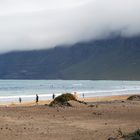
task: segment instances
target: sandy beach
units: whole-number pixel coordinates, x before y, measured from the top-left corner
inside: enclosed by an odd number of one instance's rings
[[[93,106],[87,105],[77,105],[76,103],[72,103],[74,107],[50,107],[46,105],[51,101],[42,101],[36,106],[34,102],[18,104],[13,103],[8,105],[1,105],[0,108],[0,139],[5,140],[47,140],[47,139],[52,140],[106,140],[110,137],[116,137],[119,133],[119,129],[124,133],[128,133],[135,130],[140,127],[140,101],[126,101],[128,96],[107,96],[109,97],[104,97],[88,98],[83,101],[87,102]]]

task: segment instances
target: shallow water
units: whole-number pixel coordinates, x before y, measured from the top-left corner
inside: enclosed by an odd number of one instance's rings
[[[35,99],[35,94],[39,94],[40,100],[51,99],[52,97],[52,93],[56,93],[56,96],[67,92],[76,92],[81,96],[84,92],[85,97],[103,96],[112,95],[123,95],[131,93],[133,94],[140,93],[140,81],[109,81],[97,80],[93,81],[89,80],[0,80],[0,102],[13,102],[18,101],[18,98],[21,97],[23,101],[30,101]]]

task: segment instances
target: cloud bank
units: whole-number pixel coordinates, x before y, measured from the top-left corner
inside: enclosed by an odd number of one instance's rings
[[[26,50],[48,48],[53,47],[59,45],[67,44],[71,44],[82,41],[87,41],[93,39],[98,39],[106,37],[113,32],[120,32],[122,36],[131,36],[136,35],[140,33],[140,0],[86,0],[0,0],[0,52],[10,51],[17,50]]]

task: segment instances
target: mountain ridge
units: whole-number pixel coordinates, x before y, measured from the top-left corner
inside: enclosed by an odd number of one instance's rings
[[[128,38],[120,37],[116,37],[112,38],[86,42],[84,43],[79,43],[66,47],[62,46],[53,48],[47,50],[21,51],[11,52],[0,55],[0,79],[53,79],[76,80],[140,80],[140,37],[139,36],[135,37]]]

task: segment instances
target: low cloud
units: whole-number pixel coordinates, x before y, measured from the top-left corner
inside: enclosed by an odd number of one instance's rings
[[[84,0],[22,0],[0,0],[0,52],[10,51],[17,50],[26,50],[48,48],[65,44],[67,45],[76,43],[77,42],[103,38],[109,36],[113,32],[119,32],[123,36],[131,36],[136,35],[140,33],[140,1],[138,0]]]

